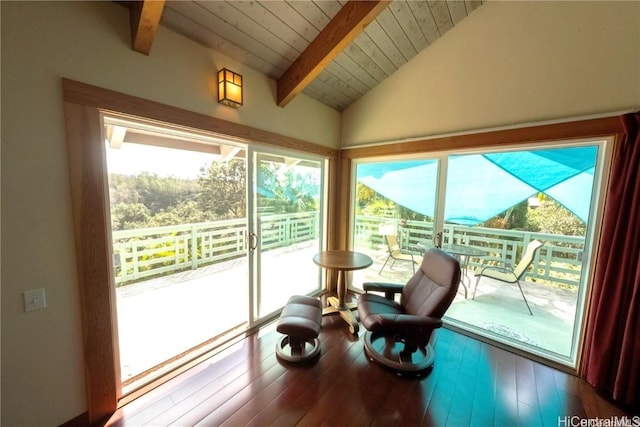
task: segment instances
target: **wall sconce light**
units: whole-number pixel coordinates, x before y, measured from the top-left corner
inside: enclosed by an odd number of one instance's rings
[[[225,105],[236,108],[240,107],[243,103],[242,76],[223,67],[218,73],[218,102]]]

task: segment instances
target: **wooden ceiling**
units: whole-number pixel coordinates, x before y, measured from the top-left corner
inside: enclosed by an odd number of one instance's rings
[[[392,0],[347,1],[343,0],[248,1],[242,0],[168,1],[147,0],[129,3],[132,26],[132,46],[136,50],[149,55],[157,26],[162,25],[201,44],[219,51],[252,68],[278,81],[277,98],[278,105],[284,106],[294,97],[301,92],[337,110],[342,111],[451,29],[482,4],[482,0]]]

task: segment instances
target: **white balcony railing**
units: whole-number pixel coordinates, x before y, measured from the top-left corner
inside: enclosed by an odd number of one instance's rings
[[[245,257],[247,249],[247,219],[236,219],[203,223],[119,231],[113,232],[113,248],[116,286],[120,286],[163,274],[197,268],[202,266]],[[529,278],[558,283],[574,287],[579,285],[585,238],[577,236],[566,236],[511,230],[464,226],[448,224],[444,228],[443,242],[467,245],[485,250],[489,255],[483,259],[470,259],[469,267],[477,267],[485,260],[499,260],[513,263],[518,260],[527,244],[534,239],[542,240],[546,245],[537,253]],[[260,249],[264,251],[289,246],[296,243],[313,240],[319,238],[319,218],[316,212],[261,216],[259,224]],[[356,248],[374,251],[384,250],[384,243],[379,231],[380,225],[392,225],[398,233],[402,246],[415,247],[420,241],[431,240],[433,236],[433,223],[421,221],[408,221],[378,217],[357,216],[355,223]]]

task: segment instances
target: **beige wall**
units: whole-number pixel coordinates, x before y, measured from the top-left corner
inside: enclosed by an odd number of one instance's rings
[[[342,146],[351,146],[560,119],[603,114],[640,108],[640,2],[551,2],[490,2],[483,5],[452,30],[349,108],[343,113]]]
[[[130,49],[128,11],[112,2],[15,2],[1,1],[2,101],[2,201],[2,296],[2,422],[2,426],[54,426],[86,412],[78,291],[75,274],[74,251],[61,85],[60,78],[64,77],[194,111],[331,147],[339,145],[340,113],[304,96],[298,96],[284,110],[275,106],[275,82],[228,58],[160,28],[149,58]],[[215,100],[214,78],[216,69],[226,65],[244,75],[246,86],[245,104],[239,111],[218,105]],[[22,309],[22,291],[42,287],[46,288],[48,308],[25,314]]]

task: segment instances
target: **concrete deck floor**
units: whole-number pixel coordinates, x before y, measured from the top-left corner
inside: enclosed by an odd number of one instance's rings
[[[248,304],[243,304],[248,298],[246,260],[242,259],[159,278],[116,289],[122,379],[127,380],[231,328],[244,324],[248,318]],[[530,316],[517,287],[483,278],[475,298],[471,299],[474,286],[468,286],[468,298],[464,299],[462,286],[454,302],[447,312],[445,320],[478,328],[489,336],[507,340],[515,339],[527,345],[565,357],[570,355],[578,292],[530,282],[521,282],[534,316]],[[318,267],[312,262],[315,247],[299,247],[292,251],[278,253],[278,262],[265,263],[266,268],[272,267],[271,274],[281,274],[283,287],[273,301],[264,302],[270,306],[282,305],[287,301],[284,296],[300,292],[293,288]],[[381,281],[405,283],[413,272],[409,263],[397,263],[391,268],[387,267],[379,274],[380,269],[386,258],[385,252],[368,252],[375,263],[367,269],[354,272],[350,285],[358,289],[364,281]],[[466,281],[475,284],[475,278],[471,277]],[[315,277],[307,281],[312,283]]]

